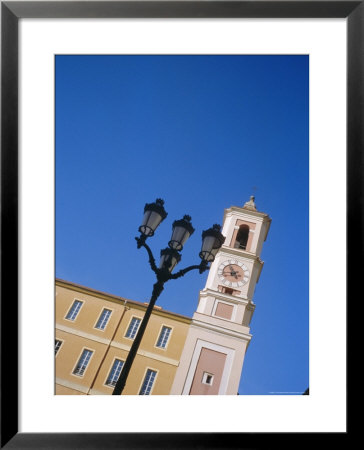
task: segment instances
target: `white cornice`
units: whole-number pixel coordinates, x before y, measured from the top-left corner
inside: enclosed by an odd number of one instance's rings
[[[217,334],[220,335],[232,337],[236,339],[241,340],[248,342],[251,340],[252,336],[250,333],[236,332],[229,329],[213,325],[212,324],[200,321],[201,320],[192,319],[191,327],[200,329],[202,328]]]
[[[256,262],[263,265],[263,261],[258,256],[253,253],[248,252],[244,250],[239,249],[235,249],[231,247],[225,246],[223,245],[219,251],[216,256],[221,256],[231,257],[231,255],[237,256],[238,257],[243,258]]]
[[[70,389],[76,390],[85,394],[88,394],[89,388],[89,387],[81,385],[77,383],[72,382],[58,377],[56,377],[55,382],[57,384],[66,387]]]
[[[246,306],[252,302],[247,298],[245,297],[239,297],[217,291],[207,288],[206,288],[200,291],[200,297],[202,297],[213,296],[214,298],[222,300],[227,301],[230,303],[238,304],[242,304]]]
[[[56,324],[56,329],[57,329],[64,332],[79,336],[90,340],[104,344],[109,344],[110,340],[108,339],[97,336],[90,333],[87,333],[80,330],[57,323]]]
[[[104,344],[110,344],[110,340],[103,338],[75,329],[57,323],[55,328],[61,331],[75,335],[97,342]],[[151,358],[171,365],[178,366],[179,362],[180,361],[160,355],[140,349],[137,354],[143,356]],[[118,348],[129,352],[131,347],[127,345],[114,341],[112,341],[111,344],[112,347]]]
[[[90,395],[107,395],[107,393],[105,392],[99,391],[94,389],[90,389],[89,394]],[[112,392],[113,391],[110,391],[110,395]]]
[[[252,216],[262,222],[271,221],[271,219],[268,214],[256,211],[245,209],[242,207],[231,206],[230,208],[225,209],[223,219],[224,222],[226,218],[226,217],[232,215],[236,215],[248,217],[252,217]]]
[[[179,362],[180,361],[171,358],[165,357],[165,356],[139,349],[137,353],[137,355],[147,357],[170,365],[177,366],[178,366]],[[111,346],[112,347],[121,349],[125,351],[129,352],[131,347],[127,345],[114,341],[112,341]]]

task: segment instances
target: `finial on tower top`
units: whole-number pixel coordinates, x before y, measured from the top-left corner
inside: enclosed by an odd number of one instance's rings
[[[256,207],[255,202],[254,203],[255,198],[254,196],[250,196],[250,200],[244,204],[243,208],[246,209],[254,211],[257,211]]]

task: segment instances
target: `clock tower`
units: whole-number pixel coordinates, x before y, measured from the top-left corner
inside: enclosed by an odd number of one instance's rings
[[[263,265],[260,256],[263,244],[266,239],[270,225],[271,219],[267,214],[257,211],[253,196],[243,207],[233,206],[225,210],[222,233],[225,237],[225,243],[218,252],[211,266],[205,287],[200,293],[198,307],[194,314],[170,394],[180,395],[237,395],[245,354],[252,337],[250,333],[250,322],[255,309],[253,298],[255,287],[259,279]]]

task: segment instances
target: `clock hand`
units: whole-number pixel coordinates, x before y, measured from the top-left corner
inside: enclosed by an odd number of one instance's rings
[[[237,275],[239,273],[237,271],[231,268],[232,272],[231,272],[233,276]]]

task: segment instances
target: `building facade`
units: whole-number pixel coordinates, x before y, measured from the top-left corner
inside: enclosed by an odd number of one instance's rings
[[[121,298],[61,280],[56,280],[55,369],[55,395],[111,395],[146,308],[145,304]],[[123,395],[153,394],[160,395],[169,394],[190,324],[191,318],[168,312],[156,305],[129,375]]]
[[[267,214],[257,211],[253,196],[243,207],[232,207],[225,210],[222,233],[225,237],[225,242],[211,266],[205,287],[200,292],[198,306],[192,318],[172,313],[155,306],[122,395],[237,395],[245,354],[251,339],[250,324],[255,308],[253,296],[263,265],[260,255],[272,221]],[[56,395],[111,394],[146,308],[144,304],[103,293],[61,280],[56,280]]]

